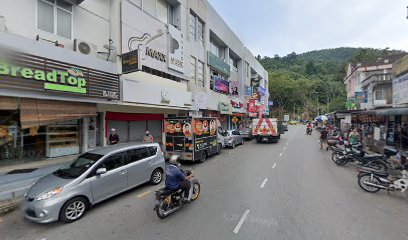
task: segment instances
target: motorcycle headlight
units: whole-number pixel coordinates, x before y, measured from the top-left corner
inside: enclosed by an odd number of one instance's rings
[[[39,195],[35,200],[39,201],[41,200],[45,200],[60,194],[61,190],[62,192],[62,187],[58,187],[54,189],[47,192],[45,192]]]

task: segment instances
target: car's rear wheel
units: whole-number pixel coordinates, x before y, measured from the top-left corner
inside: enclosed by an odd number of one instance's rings
[[[69,200],[65,203],[61,209],[60,214],[60,220],[66,223],[71,223],[78,220],[83,217],[88,207],[88,201],[83,197],[76,197]]]
[[[222,145],[223,144],[219,143],[217,149],[218,147],[217,152],[217,154],[220,154],[222,151]]]
[[[152,185],[156,185],[160,184],[163,179],[163,171],[160,169],[155,169],[152,174],[151,177],[150,182]]]
[[[241,145],[244,145],[244,139],[241,140]]]
[[[231,148],[232,146],[232,149],[235,149],[235,142],[233,140],[232,144]]]

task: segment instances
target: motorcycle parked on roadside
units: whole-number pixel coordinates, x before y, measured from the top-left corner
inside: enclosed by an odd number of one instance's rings
[[[155,208],[152,210],[156,211],[156,215],[161,219],[165,218],[185,205],[186,203],[184,199],[184,189],[171,190],[164,188],[157,190],[155,195],[156,201]],[[193,176],[190,180],[192,190],[192,194],[191,201],[195,201],[199,196],[201,190],[199,181],[195,178],[192,171],[186,171],[186,176]]]
[[[350,144],[346,143],[343,151],[336,151],[332,153],[332,160],[339,166],[343,166],[353,161],[357,161],[361,166],[366,167],[370,167],[382,171],[387,171],[388,167],[384,161],[384,156],[380,154],[374,154],[370,155],[365,152],[362,148],[362,144],[360,143]]]
[[[360,168],[359,171],[359,175],[357,176],[358,180],[358,184],[364,191],[372,193],[378,192],[381,189],[389,191],[398,191],[405,192],[408,187],[408,173],[407,168],[401,171],[401,176],[399,176],[395,179],[390,179],[388,172],[381,171],[377,171],[373,169],[367,168]]]

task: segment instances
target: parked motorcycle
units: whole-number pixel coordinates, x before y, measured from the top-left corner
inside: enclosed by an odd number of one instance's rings
[[[156,211],[157,216],[162,219],[166,218],[168,216],[182,207],[186,204],[184,200],[184,189],[173,190],[169,190],[165,188],[157,190],[155,195],[156,199],[156,203],[153,210]],[[193,177],[189,180],[192,186],[192,194],[191,201],[195,201],[199,196],[201,188],[200,189],[200,184],[194,176],[192,171],[187,171],[186,174],[188,176],[192,175]]]
[[[384,156],[380,154],[374,154],[370,155],[363,151],[361,143],[356,143],[354,144],[345,144],[345,147],[343,151],[339,151],[333,152],[332,156],[332,160],[339,166],[343,166],[353,161],[357,161],[360,165],[366,167],[370,167],[380,171],[388,171],[388,166],[383,160]]]
[[[378,192],[381,189],[389,191],[398,191],[405,192],[408,187],[408,172],[405,167],[405,169],[401,171],[401,176],[400,176],[393,180],[389,178],[389,173],[382,171],[377,171],[373,169],[367,168],[359,169],[358,184],[364,191],[372,193]]]

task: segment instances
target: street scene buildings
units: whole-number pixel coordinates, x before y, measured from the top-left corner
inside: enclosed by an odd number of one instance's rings
[[[268,113],[268,76],[265,70],[207,1],[125,0],[110,1],[104,0],[69,1],[65,0],[6,1],[0,11],[0,42],[3,49],[14,50],[12,62],[1,64],[0,87],[0,165],[7,165],[39,159],[77,154],[107,145],[110,129],[115,128],[121,142],[142,142],[145,131],[149,131],[161,145],[164,141],[163,119],[167,117],[197,115],[218,117],[222,129],[239,128],[246,118]],[[248,113],[247,106],[251,99],[260,107],[258,112]],[[14,68],[25,69],[17,73]]]

